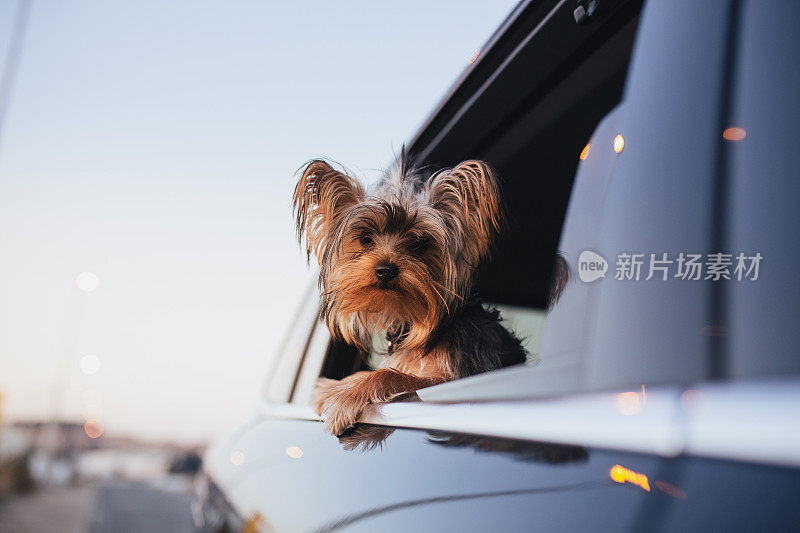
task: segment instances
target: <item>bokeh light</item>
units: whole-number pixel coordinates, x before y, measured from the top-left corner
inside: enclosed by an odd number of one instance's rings
[[[301,458],[303,456],[303,452],[301,448],[297,446],[290,446],[286,448],[286,453],[290,458],[297,459]]]
[[[612,467],[609,472],[610,478],[617,483],[623,484],[627,482],[636,485],[649,492],[650,490],[649,480],[645,474],[633,471],[618,464]]]
[[[660,490],[665,493],[675,498],[683,500],[686,499],[686,492],[676,486],[661,480],[655,481],[655,486]]]
[[[91,375],[96,374],[99,370],[101,365],[101,361],[97,356],[93,355],[84,355],[79,361],[79,366],[81,370],[84,374]]]
[[[740,141],[746,138],[746,130],[742,128],[738,127],[727,127],[723,132],[723,138],[728,141]]]
[[[616,401],[619,412],[625,415],[637,415],[643,408],[643,395],[637,392],[625,392],[623,393],[617,394]]]
[[[613,147],[614,151],[618,154],[619,153],[623,150],[624,146],[624,139],[622,135],[618,134],[614,139],[613,143]]]
[[[236,466],[240,466],[244,464],[245,460],[245,456],[243,452],[239,450],[235,450],[231,455],[230,459],[232,464]]]
[[[99,285],[99,277],[95,274],[91,272],[82,272],[77,276],[76,281],[77,287],[81,290],[85,292],[91,292],[97,289]]]
[[[703,396],[702,393],[695,389],[687,389],[682,392],[680,399],[680,403],[683,408],[688,411],[695,409],[700,405]]]
[[[99,420],[93,419],[87,421],[84,425],[84,430],[86,434],[89,438],[94,439],[98,438],[102,435],[104,431],[104,426]]]

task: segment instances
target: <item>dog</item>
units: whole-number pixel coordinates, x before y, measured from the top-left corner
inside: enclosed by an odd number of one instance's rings
[[[494,171],[484,162],[472,159],[429,175],[410,167],[403,152],[394,171],[386,175],[370,195],[357,180],[323,159],[312,160],[304,166],[292,198],[299,243],[304,244],[308,261],[315,257],[320,266],[321,316],[334,338],[352,344],[369,354],[375,335],[385,335],[388,346],[380,369],[358,372],[341,380],[319,379],[312,404],[324,422],[325,430],[335,435],[354,425],[368,404],[386,402],[429,386],[525,362],[527,354],[519,339],[501,324],[499,311],[484,307],[473,286],[476,267],[489,257],[494,240],[505,226],[500,185]]]

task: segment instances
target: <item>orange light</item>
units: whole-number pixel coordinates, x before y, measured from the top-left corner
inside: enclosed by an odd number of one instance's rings
[[[257,533],[262,531],[273,530],[266,521],[260,513],[255,512],[248,519],[244,525],[241,529],[242,533]]]
[[[624,146],[624,140],[623,135],[619,134],[614,138],[613,145],[614,150],[617,154],[619,153],[623,150]]]
[[[84,430],[86,434],[89,438],[94,439],[98,438],[102,435],[104,431],[104,427],[102,423],[98,420],[88,420],[84,425]]]
[[[729,127],[724,130],[722,135],[725,140],[730,141],[740,141],[746,138],[746,130],[742,128],[738,127]]]
[[[580,160],[586,160],[589,154],[590,148],[590,143],[586,143],[588,144],[584,147],[579,156]]]
[[[636,485],[649,492],[650,491],[650,487],[648,479],[646,475],[630,470],[618,464],[611,467],[609,474],[612,480],[623,485],[626,482]]]
[[[477,60],[479,56],[481,51],[479,50],[477,50],[472,57],[469,62],[470,66],[471,65]]]

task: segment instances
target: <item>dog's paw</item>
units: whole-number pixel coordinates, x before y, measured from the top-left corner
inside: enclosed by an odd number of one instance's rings
[[[316,414],[321,416],[323,413],[324,405],[327,400],[337,393],[337,387],[341,385],[342,381],[326,378],[319,378],[316,383],[312,397],[312,406]]]
[[[345,394],[331,398],[325,402],[321,416],[324,423],[324,429],[329,433],[336,436],[342,434],[346,429],[355,425],[365,406],[353,401]]]
[[[354,389],[352,381],[347,379],[339,381],[322,378],[318,381],[312,401],[312,406],[323,421],[325,430],[334,435],[339,435],[347,428],[353,426],[369,402],[359,391]]]

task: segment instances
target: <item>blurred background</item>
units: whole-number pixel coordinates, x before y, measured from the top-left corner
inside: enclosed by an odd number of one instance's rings
[[[326,155],[346,165],[365,181],[373,180],[414,133],[516,2],[368,2],[114,2],[8,0],[0,3],[0,331],[0,530],[46,530],[37,509],[52,508],[62,532],[72,523],[99,523],[97,501],[112,502],[114,490],[147,482],[181,500],[205,446],[215,436],[247,419],[255,404],[271,357],[303,291],[313,282],[295,238],[289,203],[297,169],[310,158]],[[105,493],[95,491],[98,480],[105,480]]]

